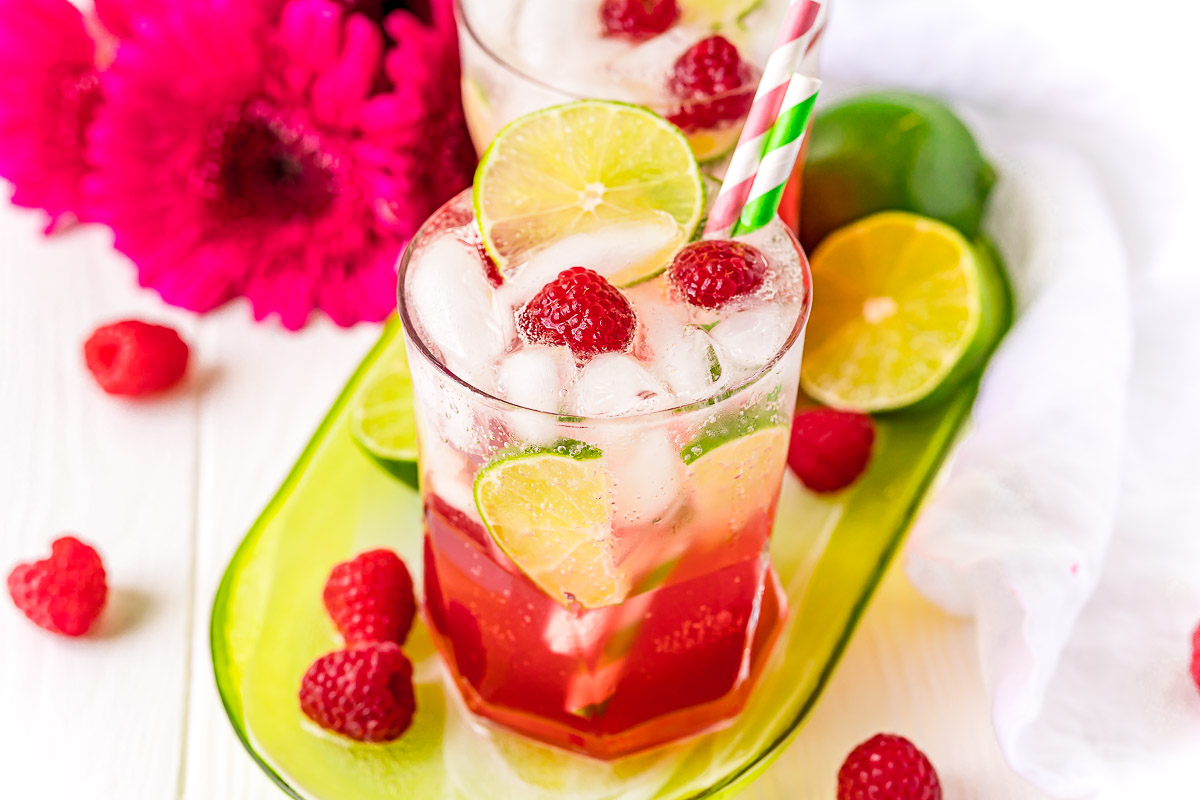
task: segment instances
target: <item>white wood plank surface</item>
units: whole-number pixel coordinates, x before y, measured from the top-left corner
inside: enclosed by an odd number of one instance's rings
[[[215,691],[208,648],[208,614],[216,585],[232,551],[285,474],[377,331],[367,326],[347,332],[319,323],[297,336],[252,321],[241,303],[201,319],[163,306],[153,294],[136,288],[130,267],[110,252],[104,232],[82,229],[48,242],[41,239],[37,214],[0,209],[0,569],[44,554],[54,536],[69,530],[98,545],[110,569],[113,603],[98,634],[75,642],[49,636],[27,623],[6,600],[0,602],[0,798],[52,800],[273,800],[281,796],[243,751],[230,730]],[[760,800],[830,798],[837,766],[854,743],[881,729],[909,734],[930,752],[954,798],[1039,798],[1006,767],[994,743],[975,663],[970,625],[949,619],[916,597],[895,569],[810,722],[780,762],[745,795]],[[174,323],[192,343],[195,365],[185,385],[161,399],[130,402],[107,397],[96,388],[82,366],[80,345],[95,324],[129,315]]]

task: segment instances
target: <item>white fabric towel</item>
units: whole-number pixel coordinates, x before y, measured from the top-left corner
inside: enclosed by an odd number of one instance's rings
[[[1173,12],[1166,2],[1141,6],[1049,0],[1038,4],[1005,4],[976,0],[836,0],[824,72],[834,97],[861,87],[903,87],[942,96],[963,113],[1001,174],[985,226],[1006,258],[1016,293],[1017,322],[987,370],[970,426],[944,479],[915,528],[907,553],[907,572],[918,589],[949,612],[976,618],[981,663],[999,743],[1014,769],[1047,792],[1066,798],[1151,798],[1163,764],[1200,758],[1200,697],[1188,674],[1191,632],[1200,619],[1200,274],[1187,174],[1177,160],[1188,148],[1170,102],[1187,103],[1185,97],[1137,91],[1126,69],[1163,64],[1155,50],[1173,47],[1169,31],[1145,15]],[[1155,40],[1132,32],[1156,30]]]

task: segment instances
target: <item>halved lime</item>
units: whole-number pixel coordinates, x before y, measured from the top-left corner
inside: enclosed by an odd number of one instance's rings
[[[474,494],[477,508],[496,545],[537,585],[557,602],[569,607],[577,603],[588,609],[620,603],[629,592],[630,578],[615,565],[611,499],[611,479],[596,448],[570,441],[551,449],[537,449],[501,457],[481,470],[474,482]]]
[[[680,228],[683,242],[690,238],[704,211],[704,188],[696,158],[681,131],[660,116],[644,108],[613,102],[586,100],[540,110],[512,122],[499,133],[484,154],[476,172],[473,195],[476,217],[487,249],[503,267],[568,235],[595,230],[613,222],[636,220],[668,214]],[[624,275],[623,282],[637,280],[637,275]]]
[[[414,489],[418,486],[417,460],[418,456],[416,423],[413,405],[413,390],[406,359],[401,348],[395,357],[381,366],[367,387],[358,397],[350,413],[350,426],[353,437],[364,451],[383,468]]]
[[[827,405],[864,411],[886,411],[909,407],[942,395],[977,364],[994,343],[1003,306],[996,269],[985,253],[970,244],[957,230],[939,221],[903,212],[885,212],[867,218],[833,233],[812,256],[814,302],[806,338],[801,384],[809,395]]]
[[[825,108],[814,117],[803,173],[804,207],[800,222],[800,242],[810,254],[830,232],[875,213],[890,210],[908,211],[943,221],[971,239],[978,235],[983,212],[997,175],[970,131],[948,106],[936,99],[907,92],[887,91],[862,94]]]

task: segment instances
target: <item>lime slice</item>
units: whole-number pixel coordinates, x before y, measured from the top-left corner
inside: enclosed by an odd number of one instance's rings
[[[734,124],[727,126],[709,129],[704,129],[688,134],[688,141],[692,147],[698,161],[703,164],[709,164],[719,160],[733,151],[741,132],[741,124]]]
[[[687,465],[687,483],[692,489],[692,499],[697,518],[708,521],[722,531],[737,531],[772,502],[778,491],[789,444],[789,428],[777,424],[755,430],[751,421],[703,435],[683,450],[682,457]]]
[[[697,226],[704,210],[704,190],[699,168],[686,138],[675,126],[647,109],[619,103],[589,100],[548,108],[515,120],[500,132],[485,152],[476,173],[473,194],[476,217],[487,249],[503,267],[568,235],[595,230],[613,222],[637,220],[665,213],[675,220],[686,242]],[[623,275],[626,283],[635,278]]]
[[[807,331],[801,381],[806,393],[827,405],[864,411],[886,411],[908,407],[943,396],[963,375],[970,372],[994,342],[1003,305],[993,264],[983,251],[972,246],[958,231],[944,223],[904,212],[882,212],[833,233],[812,256],[814,304]]]
[[[686,242],[688,238],[671,217],[662,212],[657,212],[652,221],[638,223],[635,229],[630,231],[630,235],[638,237],[638,241],[649,241],[657,245],[627,265],[621,267],[608,277],[609,281],[619,288],[630,288],[659,276],[665,271],[676,253]]]
[[[739,23],[762,4],[762,0],[681,0],[680,6],[683,23],[693,24],[717,31],[721,31]]]
[[[567,442],[549,450],[533,450],[503,457],[486,466],[476,477],[473,491],[478,510],[495,543],[533,582],[555,600],[570,608],[576,602],[587,609],[619,603],[628,595],[630,579],[615,566],[610,489],[612,483],[596,448],[576,442]]]
[[[350,427],[354,439],[367,454],[382,467],[412,488],[417,488],[417,440],[416,423],[413,405],[413,390],[406,360],[401,349],[396,358],[384,364],[358,398],[350,412]]]

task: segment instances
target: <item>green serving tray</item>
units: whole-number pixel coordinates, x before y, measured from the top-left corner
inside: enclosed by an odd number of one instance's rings
[[[474,721],[445,677],[426,629],[419,621],[405,648],[415,664],[418,710],[412,729],[389,745],[360,745],[325,733],[307,721],[298,708],[297,691],[302,674],[316,657],[341,646],[320,599],[331,566],[366,548],[386,546],[398,551],[415,571],[420,572],[422,531],[418,496],[360,452],[350,433],[349,409],[371,373],[402,352],[399,324],[392,322],[355,373],[280,488],[237,550],[219,587],[212,614],[211,647],[218,688],[232,724],[252,756],[287,795],[304,800],[448,800],[484,798],[488,800],[678,800],[730,796],[761,772],[781,751],[807,718],[970,410],[979,380],[966,381],[935,409],[879,417],[875,456],[867,472],[850,490],[823,498],[807,492],[788,473],[770,548],[791,608],[784,630],[744,712],[727,728],[609,764],[542,745]]]

